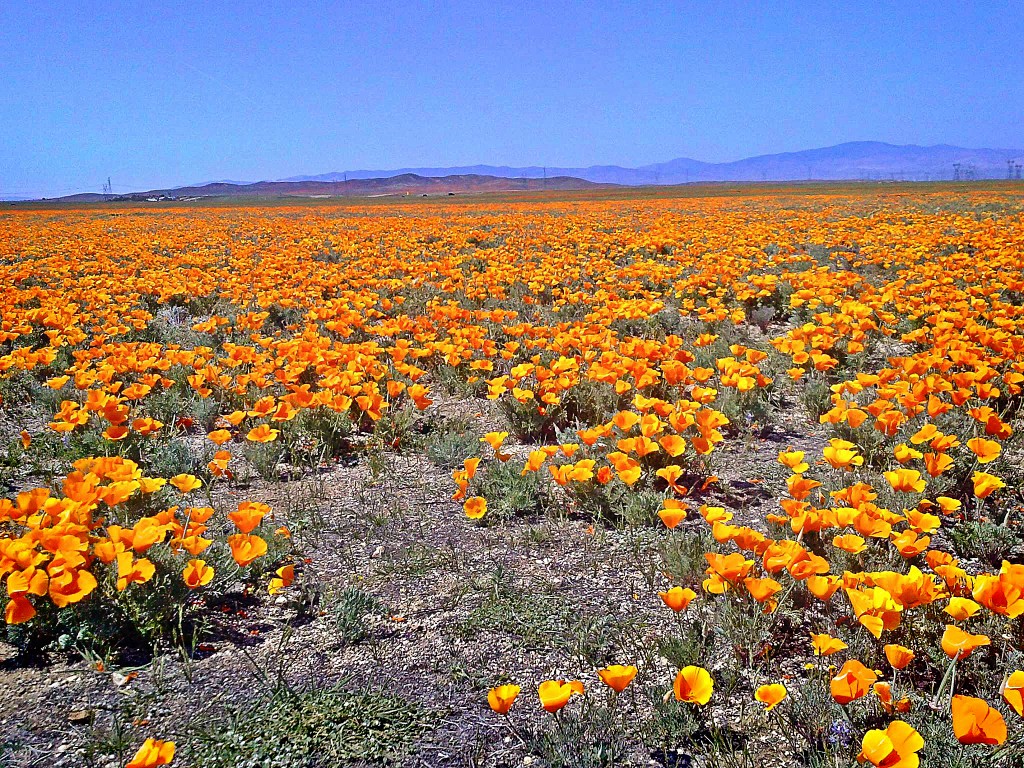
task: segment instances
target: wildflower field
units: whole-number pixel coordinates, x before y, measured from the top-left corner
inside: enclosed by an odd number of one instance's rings
[[[751,766],[1004,767],[1024,765],[1024,395],[1024,201],[1011,184],[708,189],[686,197],[527,197],[462,201],[18,208],[0,209],[0,573],[5,620],[0,631],[0,765],[207,768],[363,765],[484,766]]]

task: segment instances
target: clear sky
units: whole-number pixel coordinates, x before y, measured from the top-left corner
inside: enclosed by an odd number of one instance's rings
[[[266,0],[148,2],[0,0],[0,195],[55,195],[98,188],[110,175],[116,192],[222,179],[249,181],[344,170],[483,163],[550,166],[637,165],[685,156],[712,162],[858,140],[1005,148],[1024,147],[1024,2],[861,1],[857,2],[530,2],[274,2]]]

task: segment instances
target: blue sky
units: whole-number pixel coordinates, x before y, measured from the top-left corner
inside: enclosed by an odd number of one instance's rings
[[[121,2],[0,0],[0,195],[55,195],[98,188],[109,175],[117,192],[219,179],[256,180],[351,169],[483,163],[521,165],[644,164],[684,156],[713,161],[862,140],[1019,149],[1024,111],[1024,4],[1017,2],[679,2],[386,2]]]

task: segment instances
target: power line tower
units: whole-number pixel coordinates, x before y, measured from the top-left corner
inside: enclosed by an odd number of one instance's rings
[[[1012,180],[1014,176],[1014,161],[1011,159],[1007,159],[1007,180]]]
[[[961,163],[953,163],[954,175],[952,180],[957,181],[963,180],[961,178]]]
[[[103,195],[107,197],[111,197],[113,196],[111,180],[109,176],[103,186]]]

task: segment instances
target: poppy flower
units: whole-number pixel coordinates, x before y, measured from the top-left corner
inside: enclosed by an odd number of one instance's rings
[[[233,559],[241,567],[245,567],[258,558],[266,554],[267,550],[267,544],[265,540],[255,534],[232,534],[226,539],[231,551]]]
[[[672,458],[676,458],[685,452],[687,443],[684,438],[674,434],[669,434],[659,438],[658,442],[662,449]]]
[[[883,475],[889,483],[894,491],[912,493],[918,493],[923,492],[927,484],[925,480],[921,478],[920,472],[916,470],[903,468],[884,472]]]
[[[901,670],[908,666],[915,657],[915,653],[910,649],[900,645],[894,644],[886,644],[883,649],[885,656],[892,667],[897,670]]]
[[[985,472],[975,472],[972,477],[973,483],[973,491],[975,496],[980,499],[988,498],[991,494],[1005,487],[1005,483],[998,477]]]
[[[519,694],[521,690],[520,686],[512,684],[508,684],[492,688],[488,691],[488,703],[491,709],[499,714],[506,715],[509,711]]]
[[[828,656],[847,648],[848,646],[845,642],[826,633],[820,634],[812,634],[811,636],[814,655],[819,656]]]
[[[755,693],[755,699],[760,702],[766,705],[765,712],[770,711],[787,697],[787,691],[784,685],[780,684],[769,684],[758,687]]]
[[[251,533],[254,529],[260,525],[263,519],[270,511],[270,507],[266,504],[258,502],[244,501],[238,505],[238,509],[230,513],[227,516],[241,533],[246,534]]]
[[[759,578],[747,577],[743,582],[751,596],[759,603],[764,603],[769,600],[783,588],[776,580],[769,578]]]
[[[687,507],[684,502],[674,499],[665,499],[663,502],[663,507],[658,513],[659,517],[665,526],[671,529],[675,528],[687,517]]]
[[[32,604],[28,599],[25,593],[16,593],[11,595],[5,610],[5,622],[12,625],[24,623],[31,619],[36,615],[36,611]]]
[[[1024,614],[1024,585],[1019,578],[1014,578],[1010,571],[1014,567],[1004,561],[1000,574],[983,574],[975,577],[972,592],[972,598],[994,612],[1012,619]]]
[[[62,608],[85,599],[98,585],[96,578],[89,570],[68,568],[56,573],[51,573],[48,588],[48,593],[51,600],[58,608]]]
[[[144,583],[150,580],[155,573],[155,565],[149,560],[145,558],[135,559],[132,552],[122,552],[116,557],[118,577],[116,583],[117,591],[123,591],[132,583]]]
[[[108,440],[115,441],[123,440],[129,433],[129,429],[122,425],[112,425],[105,430],[102,434],[103,437]]]
[[[692,589],[676,586],[664,592],[659,592],[659,596],[665,604],[677,613],[685,609],[696,596],[696,594]]]
[[[852,554],[857,554],[863,551],[866,547],[865,539],[854,534],[847,534],[833,537],[832,544],[836,547]]]
[[[280,431],[272,428],[264,422],[249,430],[246,436],[247,440],[260,443],[267,443],[275,441],[279,435]]]
[[[186,565],[183,572],[183,578],[187,587],[191,589],[196,589],[209,583],[214,576],[214,569],[206,564],[204,560],[193,558]]]
[[[823,449],[823,455],[826,461],[835,469],[848,469],[863,465],[865,459],[857,452],[855,444],[845,440],[834,438],[829,441],[829,445]]]
[[[972,616],[981,609],[981,605],[968,598],[953,596],[949,601],[943,610],[958,621],[964,621]]]
[[[125,768],[157,768],[161,766],[170,764],[174,757],[175,751],[175,742],[147,738],[142,746]]]
[[[491,432],[484,435],[481,441],[490,445],[495,454],[495,458],[503,462],[507,461],[512,455],[501,451],[503,442],[508,438],[509,432]]]
[[[961,659],[966,658],[976,649],[990,644],[991,640],[988,636],[981,634],[971,634],[953,625],[947,625],[941,640],[942,649],[950,659]]]
[[[682,474],[682,468],[678,465],[671,465],[657,470],[655,475],[665,480],[669,488],[681,495],[687,494],[687,488],[678,485],[677,481]]]
[[[858,761],[869,762],[878,768],[917,768],[920,759],[917,754],[924,746],[924,740],[914,728],[902,720],[894,720],[884,731],[876,729],[870,730],[864,735]]]
[[[208,433],[207,438],[217,445],[219,446],[231,440],[231,432],[225,429],[218,429]]]
[[[1019,670],[1012,673],[1006,680],[1001,687],[1001,694],[1003,698],[1018,715],[1024,717],[1024,671]]]
[[[997,459],[1000,455],[1002,450],[1001,446],[998,442],[979,437],[975,437],[967,441],[967,446],[975,455],[979,464],[984,464],[989,463]]]
[[[847,704],[866,695],[877,679],[877,674],[863,665],[860,661],[852,659],[846,662],[835,677],[830,680],[830,691],[834,700],[841,705]]]
[[[1007,740],[1007,727],[1001,713],[982,699],[963,695],[953,695],[951,703],[953,726],[955,737],[963,744],[976,744],[999,745]]]
[[[182,494],[186,494],[201,487],[203,482],[197,477],[187,474],[179,474],[169,479],[170,484],[180,491]]]
[[[635,666],[611,665],[598,671],[598,675],[603,682],[617,693],[621,693],[632,681],[635,677],[638,671]]]
[[[800,474],[806,471],[809,467],[808,463],[804,461],[805,451],[792,450],[778,453],[778,462],[789,469],[795,474]]]
[[[922,452],[911,448],[905,444],[899,444],[894,449],[894,456],[900,464],[905,464],[912,460],[924,458]]]
[[[467,517],[474,520],[482,518],[485,514],[487,509],[487,500],[482,497],[476,496],[467,499],[464,503],[463,508]]]
[[[550,713],[556,713],[566,705],[574,693],[582,695],[585,691],[582,682],[576,681],[569,682],[562,680],[548,680],[541,683],[538,689],[538,694],[543,708]]]
[[[713,690],[713,681],[708,671],[700,667],[690,665],[680,670],[674,679],[673,690],[677,701],[702,705],[707,704],[711,697]]]
[[[268,586],[268,594],[275,595],[282,590],[292,585],[295,575],[295,568],[294,564],[288,564],[278,568],[275,572],[275,577],[270,579]]]

